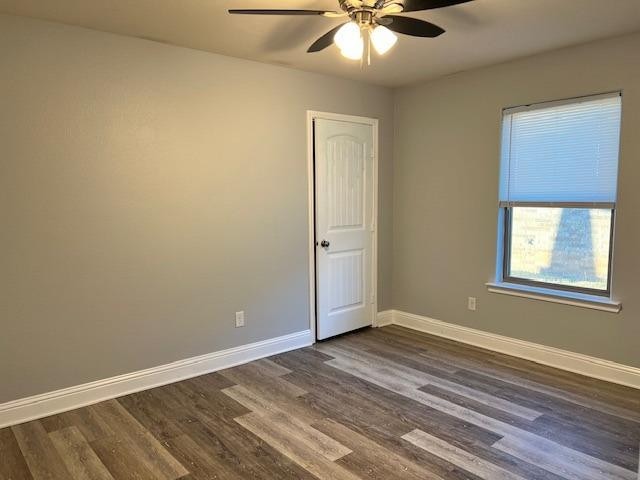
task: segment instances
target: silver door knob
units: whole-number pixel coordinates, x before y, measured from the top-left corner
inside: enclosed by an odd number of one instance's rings
[[[320,244],[323,248],[328,248],[330,246],[330,242],[326,240],[322,240]]]

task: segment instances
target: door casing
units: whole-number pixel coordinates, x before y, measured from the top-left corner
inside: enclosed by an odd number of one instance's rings
[[[378,231],[378,163],[379,141],[378,120],[373,118],[333,113],[314,111],[307,111],[307,147],[308,205],[308,248],[309,270],[309,324],[313,339],[317,340],[316,327],[316,270],[315,201],[314,120],[319,119],[342,121],[362,124],[371,126],[373,131],[373,208],[371,260],[371,283],[373,292],[372,326],[377,328],[377,301]]]

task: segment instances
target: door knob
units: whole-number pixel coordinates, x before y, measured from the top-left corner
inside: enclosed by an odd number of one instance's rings
[[[320,244],[323,248],[328,248],[330,246],[330,242],[326,240],[322,240]]]

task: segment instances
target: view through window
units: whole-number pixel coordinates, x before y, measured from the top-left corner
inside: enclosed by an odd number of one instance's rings
[[[568,208],[513,207],[510,213],[511,226],[509,243],[510,247],[508,269],[508,277],[558,285],[603,291],[608,290],[610,248],[612,220],[612,210],[602,209]]]

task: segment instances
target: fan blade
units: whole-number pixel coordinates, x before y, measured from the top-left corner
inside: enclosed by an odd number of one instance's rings
[[[403,5],[399,3],[389,3],[381,8],[378,12],[378,16],[382,16],[385,15],[402,13],[403,11]]]
[[[403,12],[410,12],[428,10],[446,7],[464,3],[466,3],[473,0],[405,0]]]
[[[413,36],[434,38],[445,32],[445,30],[438,26],[425,21],[409,17],[404,17],[392,15],[383,17],[393,19],[392,23],[385,26],[390,30],[399,33]]]
[[[332,16],[336,15],[341,16],[340,12],[316,10],[282,10],[272,9],[268,10],[264,9],[232,9],[227,12],[231,14],[256,15],[291,15],[300,16],[309,15]]]
[[[375,19],[375,23],[379,25],[386,26],[392,23],[393,21],[394,20],[388,17],[389,16],[385,16],[383,17],[376,17]]]
[[[311,45],[307,51],[307,53],[311,53],[316,52],[323,50],[329,46],[334,42],[334,37],[336,33],[345,23],[344,23],[335,27],[331,30],[323,35],[319,38]]]

